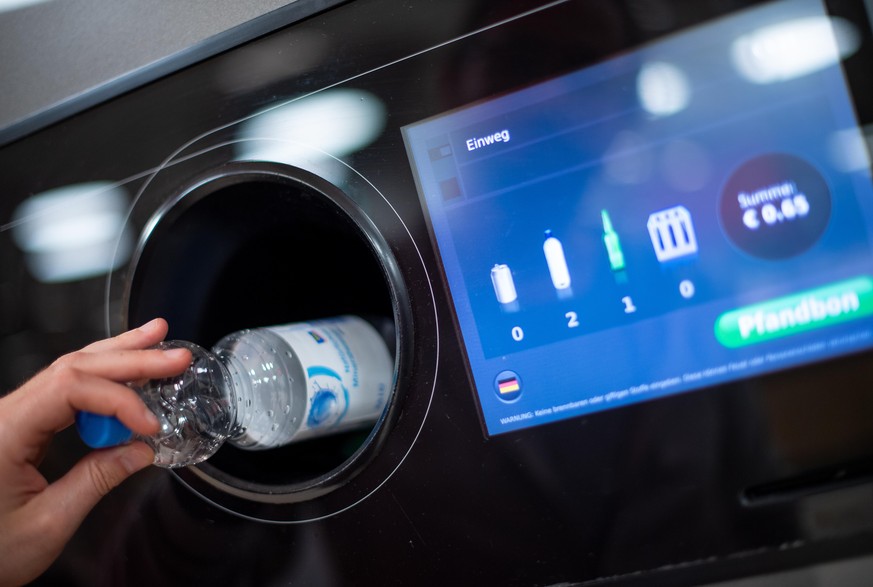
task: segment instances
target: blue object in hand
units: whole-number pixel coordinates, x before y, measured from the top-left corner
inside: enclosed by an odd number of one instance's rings
[[[78,433],[85,444],[92,448],[105,448],[120,445],[131,440],[133,433],[115,417],[96,414],[83,411],[79,411],[75,419]]]

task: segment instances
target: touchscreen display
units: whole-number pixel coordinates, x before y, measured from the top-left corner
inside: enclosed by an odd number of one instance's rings
[[[487,432],[493,435],[693,390],[855,352],[873,346],[873,254],[870,235],[873,209],[869,158],[839,62],[858,49],[861,35],[850,23],[828,16],[820,1],[776,2],[700,26],[579,71],[407,126],[404,137],[452,298]]]

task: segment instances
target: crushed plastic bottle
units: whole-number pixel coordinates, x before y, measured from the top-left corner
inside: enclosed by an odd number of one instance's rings
[[[146,382],[136,387],[146,405],[156,414],[161,426],[156,436],[141,438],[155,450],[155,464],[164,467],[178,467],[196,464],[209,458],[226,442],[243,449],[254,450],[274,448],[304,439],[372,425],[380,416],[388,400],[393,381],[393,358],[386,341],[394,333],[389,321],[379,325],[352,315],[323,320],[239,331],[224,337],[209,351],[193,343],[182,341],[166,341],[157,346],[164,349],[184,347],[192,352],[192,362],[180,376]],[[79,419],[80,436],[87,437],[87,420]]]

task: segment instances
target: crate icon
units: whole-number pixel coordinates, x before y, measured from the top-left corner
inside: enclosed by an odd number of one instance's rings
[[[674,207],[653,213],[649,216],[647,224],[649,233],[658,261],[663,263],[687,256],[697,254],[698,247],[690,212],[683,206],[679,205]]]

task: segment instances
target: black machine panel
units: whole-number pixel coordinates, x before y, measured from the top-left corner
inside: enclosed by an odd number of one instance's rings
[[[873,552],[873,248],[873,197],[869,149],[873,107],[871,26],[863,1],[598,2],[594,0],[479,2],[357,0],[327,9],[0,146],[4,198],[0,202],[0,347],[6,355],[0,378],[6,391],[60,354],[160,315],[169,319],[172,336],[208,346],[235,329],[353,313],[391,315],[396,335],[395,387],[389,407],[373,429],[254,454],[226,447],[207,463],[176,472],[147,470],[103,501],[44,580],[81,584],[552,584],[693,585]],[[64,433],[46,460],[47,475],[58,475],[86,450],[73,434]]]

